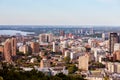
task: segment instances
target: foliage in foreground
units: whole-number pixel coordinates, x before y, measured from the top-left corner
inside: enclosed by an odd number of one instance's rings
[[[4,65],[3,64],[3,69],[0,70],[0,77],[1,79],[0,80],[85,80],[79,75],[80,76],[76,75],[73,76],[72,74],[71,76],[69,75],[67,76],[61,73],[58,74],[54,76],[49,76],[44,74],[44,73],[37,71],[33,69],[32,71],[25,71],[18,69],[13,68],[15,67],[9,67],[11,66],[8,67]]]

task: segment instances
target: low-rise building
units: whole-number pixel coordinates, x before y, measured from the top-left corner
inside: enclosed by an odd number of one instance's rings
[[[25,45],[19,47],[19,52],[23,52],[25,54],[29,52],[29,46]]]
[[[108,62],[107,65],[107,69],[109,73],[120,73],[120,63],[115,62],[117,63],[112,62]]]
[[[50,61],[46,59],[48,58],[44,57],[41,61],[40,64],[40,68],[49,68],[50,66]]]

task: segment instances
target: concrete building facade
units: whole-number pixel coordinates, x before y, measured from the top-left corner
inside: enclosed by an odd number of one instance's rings
[[[89,67],[88,61],[89,63],[89,58],[88,54],[86,54],[84,55],[79,57],[78,61],[79,65],[78,63],[78,68],[86,71],[88,70],[88,65]]]

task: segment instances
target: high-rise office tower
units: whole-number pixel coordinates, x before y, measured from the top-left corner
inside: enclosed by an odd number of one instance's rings
[[[109,42],[109,48],[110,54],[114,52],[114,44],[119,42],[118,34],[116,33],[110,33],[110,35],[109,39],[110,37]]]

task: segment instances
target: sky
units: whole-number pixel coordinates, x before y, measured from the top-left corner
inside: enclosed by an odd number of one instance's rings
[[[0,25],[109,25],[120,26],[120,0],[0,0]]]

